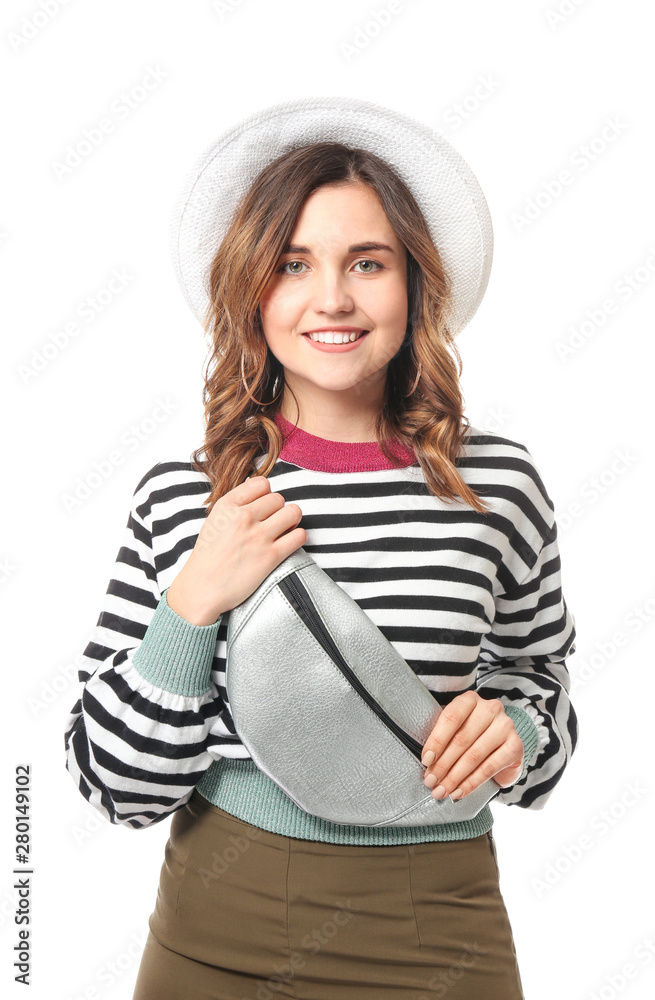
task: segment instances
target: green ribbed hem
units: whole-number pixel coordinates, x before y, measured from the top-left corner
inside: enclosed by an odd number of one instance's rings
[[[205,626],[194,625],[171,609],[167,601],[167,589],[161,597],[152,619],[141,642],[132,657],[132,663],[140,676],[162,690],[175,694],[192,697],[205,694],[210,688],[210,677],[218,631],[223,615],[215,622]]]
[[[221,757],[212,763],[196,787],[199,794],[213,805],[243,821],[267,831],[294,838],[348,845],[383,846],[434,841],[449,841],[469,839],[488,832],[493,827],[493,816],[488,802],[473,819],[457,823],[402,827],[371,827],[333,823],[305,812],[271,779],[261,771],[252,759],[237,759]]]
[[[524,767],[522,772],[517,781],[522,780],[526,773],[528,767],[538,748],[539,737],[537,726],[529,714],[520,706],[510,704],[504,706],[506,714],[511,718],[514,723],[516,730],[524,745]]]

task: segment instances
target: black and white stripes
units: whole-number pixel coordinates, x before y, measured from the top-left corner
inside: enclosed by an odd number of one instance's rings
[[[494,799],[529,808],[542,808],[562,775],[577,742],[577,718],[568,696],[570,681],[565,659],[574,652],[575,624],[563,597],[554,509],[530,453],[519,443],[475,429],[458,464],[462,476],[493,508],[486,516],[461,503],[445,503],[428,494],[420,467],[344,473],[315,472],[279,459],[269,477],[272,491],[301,506],[308,553],[365,611],[443,705],[468,688],[526,710],[538,727],[540,745],[523,778]],[[184,804],[212,761],[219,756],[249,758],[234,729],[224,686],[226,615],[214,626],[194,627],[166,607],[165,592],[189,556],[207,511],[202,505],[210,483],[186,461],[161,461],[148,471],[135,489],[123,539],[92,638],[84,650],[79,695],[65,726],[66,766],[85,797],[110,821],[138,829],[159,821]],[[152,623],[147,643],[134,659]]]

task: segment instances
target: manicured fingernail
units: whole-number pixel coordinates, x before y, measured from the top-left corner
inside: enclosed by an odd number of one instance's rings
[[[433,789],[431,794],[434,799],[440,799],[444,797],[446,790],[442,784]]]
[[[436,758],[436,753],[432,750],[428,750],[422,758],[422,764],[426,766],[430,766]]]
[[[427,787],[432,788],[436,785],[437,779],[435,775],[431,773],[427,773],[424,779],[424,783]]]
[[[460,787],[451,793],[449,797],[453,802],[458,800],[463,797],[463,791]]]

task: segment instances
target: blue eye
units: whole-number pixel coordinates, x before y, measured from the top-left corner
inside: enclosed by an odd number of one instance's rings
[[[298,274],[303,272],[299,271],[291,272],[284,270],[291,264],[301,264],[305,267],[304,262],[294,260],[286,262],[277,269],[277,273]],[[383,269],[384,266],[370,259],[366,259],[357,262],[356,266],[363,263],[374,264],[377,269]],[[370,270],[359,273],[376,273]]]

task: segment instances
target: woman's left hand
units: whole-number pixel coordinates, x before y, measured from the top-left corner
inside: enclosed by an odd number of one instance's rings
[[[438,792],[440,786],[443,792],[433,797],[440,798],[450,795],[458,799],[471,792],[491,778],[502,788],[514,783],[523,771],[524,747],[512,720],[505,712],[503,703],[498,699],[484,699],[477,692],[469,690],[455,697],[441,713],[423,748],[422,761],[426,760],[426,754],[431,751],[425,771],[426,786]]]

